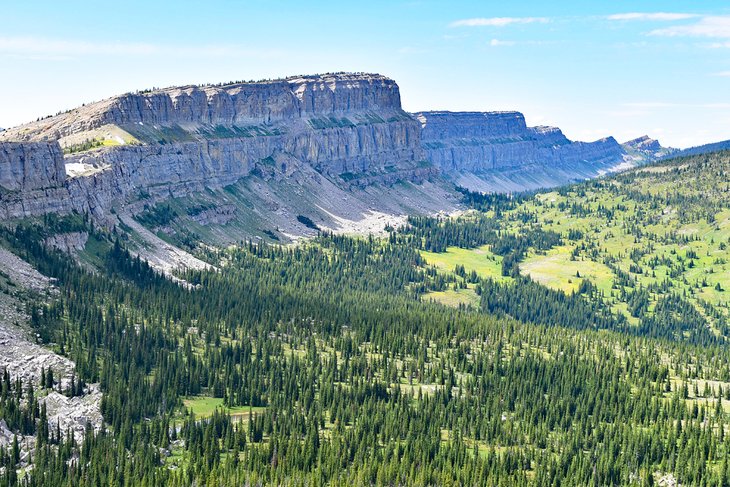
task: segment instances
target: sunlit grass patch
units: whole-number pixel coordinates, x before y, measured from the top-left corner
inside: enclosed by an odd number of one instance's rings
[[[453,272],[457,265],[463,265],[467,273],[474,271],[481,277],[500,280],[507,279],[501,275],[502,263],[502,257],[492,253],[488,245],[486,245],[472,249],[465,249],[457,247],[448,247],[446,252],[439,253],[424,251],[420,251],[428,265],[432,265],[444,272]]]
[[[189,410],[198,418],[202,419],[212,416],[216,409],[221,409],[230,415],[240,419],[247,418],[250,411],[254,413],[264,411],[266,407],[261,407],[239,406],[231,408],[225,407],[222,398],[216,398],[205,396],[197,396],[189,398],[183,400],[184,407]]]
[[[528,275],[534,280],[549,287],[569,293],[577,291],[582,281],[588,279],[601,290],[609,293],[613,282],[613,273],[606,265],[589,260],[571,260],[572,247],[566,246],[560,246],[549,251],[544,255],[529,255],[520,266],[520,273]]]

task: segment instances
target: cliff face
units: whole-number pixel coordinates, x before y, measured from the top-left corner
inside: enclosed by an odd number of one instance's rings
[[[453,139],[477,140],[482,139],[494,140],[503,139],[520,139],[525,135],[527,128],[524,116],[518,112],[422,112],[414,114],[416,118],[422,125],[424,142],[437,141],[445,141]]]
[[[0,136],[8,140],[55,140],[108,125],[126,126],[133,125],[181,126],[190,129],[201,125],[246,127],[261,124],[289,124],[298,120],[306,121],[319,117],[354,115],[363,112],[374,112],[392,116],[404,115],[401,110],[399,89],[395,81],[377,74],[341,74],[297,77],[265,82],[237,83],[218,86],[193,86],[169,88],[133,94],[126,94],[83,106],[48,119],[7,130]]]
[[[57,143],[32,143],[0,142],[0,186],[11,191],[29,191],[60,186],[65,178],[65,169],[60,148]]]
[[[655,153],[661,151],[663,148],[657,140],[645,135],[628,141],[622,144],[635,150],[640,151]]]
[[[578,164],[600,167],[621,162],[623,155],[622,147],[611,137],[593,142],[570,142],[559,129],[552,127],[527,127],[524,116],[517,112],[423,112],[415,114],[422,127],[422,140],[429,159],[448,175],[462,172],[479,173],[538,165],[550,167],[557,166],[570,166]]]
[[[656,140],[645,135],[625,142],[622,145],[629,155],[636,158],[646,160],[655,160],[676,155],[678,150],[670,147],[664,147]]]
[[[119,96],[81,107],[63,114],[0,133],[0,140],[22,140],[26,144],[4,143],[9,148],[0,153],[0,184],[11,190],[50,188],[70,192],[73,202],[63,202],[60,206],[105,215],[114,204],[126,204],[148,194],[181,196],[192,191],[229,185],[259,169],[266,171],[269,166],[278,164],[277,171],[287,173],[287,165],[306,165],[343,186],[363,186],[379,182],[391,183],[397,180],[422,180],[436,173],[425,161],[425,154],[420,144],[420,125],[401,109],[399,89],[395,81],[379,75],[359,74],[336,74],[290,78],[284,80],[216,86],[172,88]],[[44,207],[57,209],[60,204],[35,196],[33,202],[3,201],[6,217],[45,212]],[[47,140],[57,140],[68,154],[64,158],[58,145]],[[72,177],[65,181],[65,166]]]
[[[91,157],[99,156],[86,150],[98,146],[139,145],[150,148],[147,152],[153,157],[160,152],[192,152],[190,148],[181,149],[181,145],[196,144],[201,155],[216,159],[216,153],[240,155],[241,148],[266,158],[276,147],[312,164],[334,172],[358,172],[422,160],[424,155],[419,143],[419,125],[401,109],[399,89],[395,81],[379,75],[361,74],[336,74],[291,78],[269,82],[241,83],[219,86],[172,88],[137,94],[127,94],[84,106],[63,114],[0,133],[0,140],[31,141],[58,140],[69,152],[82,152]],[[103,150],[102,159],[110,158]]]
[[[56,143],[47,142],[33,143],[0,142],[0,219],[14,218],[53,212],[65,213],[74,209],[66,183],[65,164],[60,146]]]
[[[302,188],[325,187],[343,201],[348,199],[343,191],[399,182],[423,182],[440,172],[459,184],[485,191],[516,191],[557,185],[598,175],[619,165],[631,148],[635,160],[654,146],[638,140],[636,148],[622,147],[611,137],[588,143],[569,141],[557,127],[528,127],[521,112],[421,112],[412,116],[401,110],[399,88],[394,81],[378,74],[338,74],[296,77],[281,80],[213,86],[185,86],[117,96],[0,133],[0,218],[20,217],[54,211],[88,211],[102,219],[110,217],[112,207],[132,212],[148,203],[238,184],[243,178],[286,179]],[[282,214],[297,211],[282,199],[265,204]],[[386,203],[368,200],[367,207],[377,207]]]

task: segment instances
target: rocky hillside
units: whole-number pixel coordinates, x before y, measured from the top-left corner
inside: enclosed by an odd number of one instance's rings
[[[258,180],[261,194],[245,194],[247,200],[267,200],[262,206],[245,210],[266,214],[279,212],[270,219],[284,225],[286,219],[295,221],[296,212],[308,214],[327,226],[329,213],[352,220],[367,211],[400,206],[391,202],[365,196],[343,204],[347,192],[400,182],[420,184],[436,174],[420,144],[420,125],[401,109],[399,88],[393,80],[374,74],[333,74],[289,78],[282,80],[198,87],[188,86],[121,95],[0,133],[0,185],[5,189],[0,200],[0,218],[10,218],[41,214],[51,211],[89,211],[99,219],[110,219],[112,208],[136,213],[164,199],[185,197],[207,190],[215,191],[245,181]],[[310,194],[312,200],[328,200],[327,205],[291,209],[286,201],[269,197],[277,191],[267,186],[285,181],[313,191],[327,190],[329,194]],[[293,223],[292,233],[301,233],[301,224]],[[409,209],[418,209],[418,204],[407,203]],[[341,208],[330,200],[336,196]]]
[[[645,135],[628,141],[622,144],[628,155],[632,156],[640,160],[649,160],[651,161],[675,155],[678,149],[663,147],[657,140]]]
[[[523,114],[516,112],[422,112],[414,114],[421,125],[423,146],[429,159],[446,175],[463,185],[484,191],[515,191],[554,186],[599,175],[609,171],[624,162],[625,150],[611,136],[594,142],[571,142],[557,127],[527,127]]]
[[[377,214],[399,215],[454,209],[455,199],[452,183],[483,191],[516,191],[555,186],[625,168],[663,153],[657,142],[644,137],[620,146],[611,136],[594,142],[571,142],[555,127],[528,127],[521,112],[423,112],[410,115],[401,109],[399,87],[393,80],[377,74],[339,73],[268,81],[168,88],[120,95],[31,123],[0,132],[0,220],[52,213],[88,212],[104,224],[117,224],[117,214],[138,215],[147,212],[147,222],[170,234],[194,227],[199,235],[211,231],[216,242],[253,235],[276,240],[314,232],[314,228],[348,228]],[[175,207],[162,217],[155,205],[171,203]]]

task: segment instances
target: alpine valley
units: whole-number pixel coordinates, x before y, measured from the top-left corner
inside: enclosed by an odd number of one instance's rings
[[[521,112],[404,112],[397,82],[379,74],[337,73],[272,80],[166,88],[123,94],[0,132],[0,486],[479,485],[730,485],[730,271],[730,153],[725,142],[678,151],[644,135],[621,144],[610,136],[591,142],[570,141],[557,127],[529,126]]]

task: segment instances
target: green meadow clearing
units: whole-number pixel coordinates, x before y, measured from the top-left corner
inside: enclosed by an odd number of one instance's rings
[[[625,316],[630,323],[638,323],[636,312],[631,312],[629,302],[635,293],[647,293],[649,302],[643,308],[651,312],[662,297],[677,295],[689,302],[712,323],[727,317],[730,300],[730,208],[729,179],[724,162],[712,159],[703,166],[683,164],[642,168],[619,175],[525,197],[513,208],[503,213],[499,219],[500,231],[518,236],[533,228],[559,233],[562,243],[547,250],[529,249],[519,263],[519,273],[545,286],[568,294],[578,292],[584,281],[589,281],[612,310]],[[464,266],[467,273],[473,270],[481,277],[509,282],[511,278],[501,276],[502,258],[492,253],[488,245],[470,249],[449,246],[444,253],[420,252],[427,263],[446,275],[453,276],[456,265]],[[478,299],[471,285],[466,289],[449,288],[426,296],[449,306],[477,305]]]
[[[216,398],[205,396],[190,397],[183,400],[184,407],[195,415],[197,418],[202,419],[210,417],[218,409],[227,413],[231,416],[238,419],[247,419],[250,413],[258,413],[264,411],[266,407],[258,407],[242,406],[230,408],[224,406],[223,398]]]

